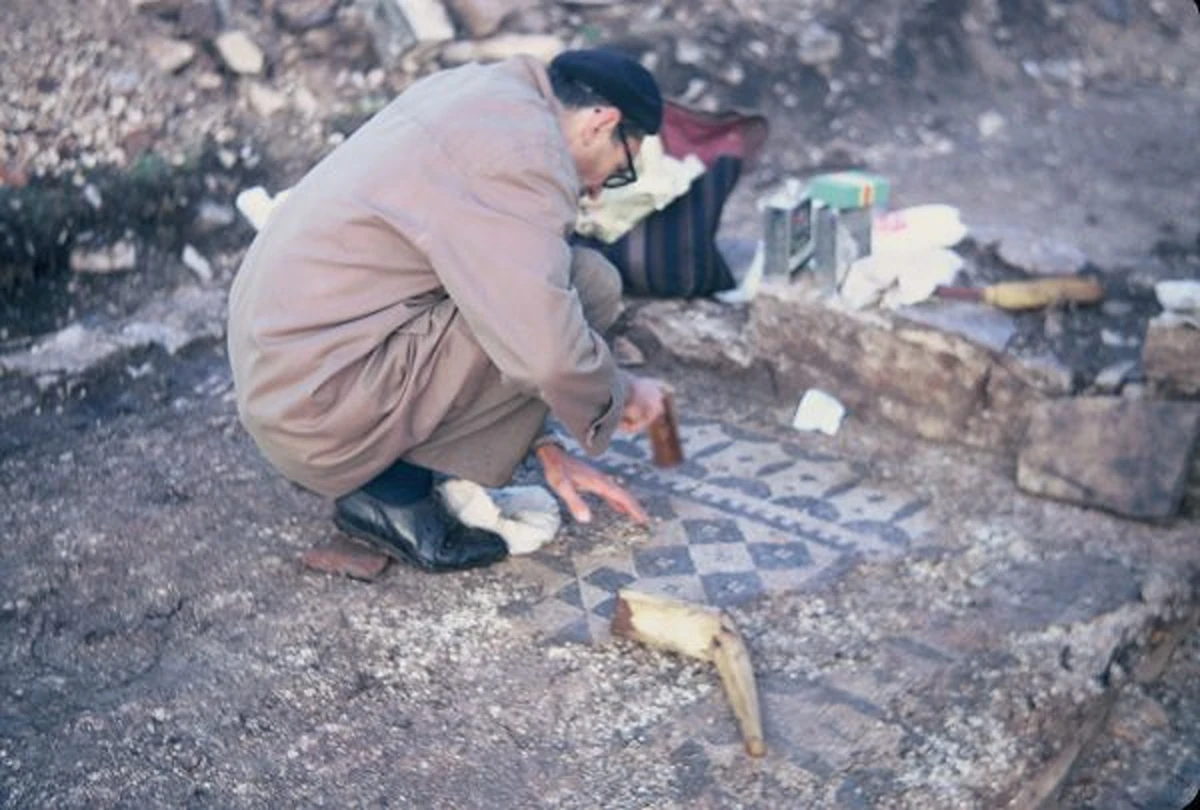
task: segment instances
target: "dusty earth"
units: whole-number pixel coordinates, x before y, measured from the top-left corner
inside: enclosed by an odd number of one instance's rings
[[[772,695],[824,678],[886,669],[880,637],[907,637],[926,620],[963,656],[937,675],[908,681],[923,701],[896,698],[880,719],[905,738],[895,761],[870,762],[871,747],[847,731],[847,761],[746,762],[730,735],[709,671],[629,646],[554,647],[519,622],[531,587],[503,570],[432,579],[398,567],[373,586],[301,571],[296,554],[330,535],[325,504],[273,476],[235,421],[221,341],[207,338],[172,356],[152,347],[56,382],[0,377],[3,564],[0,586],[0,805],[16,807],[992,807],[1018,802],[1076,728],[1099,716],[1104,728],[1056,793],[1062,807],[1181,808],[1200,783],[1195,629],[1158,679],[1112,691],[1112,711],[1080,713],[1122,671],[1121,661],[1070,659],[1081,640],[1040,629],[1014,647],[988,641],[1062,611],[1049,580],[1029,615],[1010,605],[1006,624],[981,634],[969,617],[1004,600],[1004,577],[987,574],[1021,546],[1026,569],[1042,563],[1030,542],[1118,560],[1112,592],[1169,595],[1185,630],[1197,587],[1196,522],[1149,528],[1017,495],[1001,460],[853,425],[839,439],[813,443],[936,500],[944,531],[919,558],[894,567],[864,560],[839,580],[739,610]],[[970,224],[1070,242],[1100,268],[1142,288],[1160,277],[1200,277],[1200,79],[1200,16],[1189,2],[942,0],[918,4],[692,0],[662,3],[528,3],[504,22],[503,31],[558,35],[564,42],[616,41],[648,58],[670,94],[710,108],[737,106],[767,113],[773,132],[768,155],[731,200],[723,231],[734,238],[756,235],[754,197],[786,174],[861,164],[892,178],[896,205],[933,201],[957,204]],[[7,353],[68,324],[104,324],[179,286],[226,287],[252,232],[232,211],[232,195],[255,182],[279,190],[413,78],[440,65],[437,49],[409,63],[381,65],[359,7],[333,0],[8,1],[13,26],[0,61],[0,342]],[[702,412],[769,428],[786,420],[791,404],[773,401],[764,382],[711,379],[652,358]],[[107,276],[71,273],[69,253],[117,239],[137,245],[136,268]],[[260,77],[239,77],[222,62],[212,40],[233,27],[248,31],[267,59]],[[568,531],[567,544],[635,541],[608,515],[598,526]],[[154,60],[155,37],[170,37],[196,49],[186,64],[168,70]],[[188,243],[212,263],[206,280],[179,259]],[[969,709],[996,706],[1004,729]]]

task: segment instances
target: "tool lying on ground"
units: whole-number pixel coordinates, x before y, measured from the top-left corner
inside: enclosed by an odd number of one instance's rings
[[[940,286],[933,292],[936,297],[947,299],[979,301],[1001,309],[1014,311],[1036,309],[1067,303],[1089,304],[1098,302],[1104,298],[1104,287],[1096,280],[1079,276],[1059,276],[1026,281],[1003,282],[980,288]]]
[[[745,643],[729,616],[720,610],[622,588],[618,593],[612,628],[613,634],[649,645],[715,664],[740,727],[747,752],[754,757],[764,756],[766,752],[754,674]]]

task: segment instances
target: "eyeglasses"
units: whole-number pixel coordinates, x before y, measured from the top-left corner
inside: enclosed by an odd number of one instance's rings
[[[634,160],[626,138],[626,134],[622,124],[618,123],[617,132],[624,150],[627,164],[625,168],[619,169],[604,180],[602,186],[606,189],[614,189],[626,186],[636,182],[638,178],[634,164]]]

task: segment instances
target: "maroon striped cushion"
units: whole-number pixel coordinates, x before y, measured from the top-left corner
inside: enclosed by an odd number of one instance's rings
[[[735,281],[716,245],[716,235],[724,205],[740,176],[742,161],[738,157],[720,156],[713,161],[708,171],[694,181],[688,192],[664,209],[651,214],[615,243],[607,244],[594,239],[578,238],[576,242],[598,249],[610,259],[621,273],[626,293],[633,296],[690,298],[706,296],[735,286]]]

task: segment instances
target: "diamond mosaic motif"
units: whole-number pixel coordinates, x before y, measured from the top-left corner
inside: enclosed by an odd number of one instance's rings
[[[607,638],[617,590],[627,587],[724,608],[741,604],[769,593],[798,588],[848,557],[896,555],[908,550],[929,528],[925,502],[904,492],[872,485],[869,469],[802,446],[801,439],[783,439],[713,420],[686,420],[680,425],[687,463],[667,471],[651,467],[645,437],[615,439],[609,453],[589,462],[622,479],[656,521],[650,537],[643,543],[611,549],[573,550],[560,541],[530,556],[514,558],[507,564],[522,577],[542,584],[544,598],[531,612],[551,644],[596,642]]]

